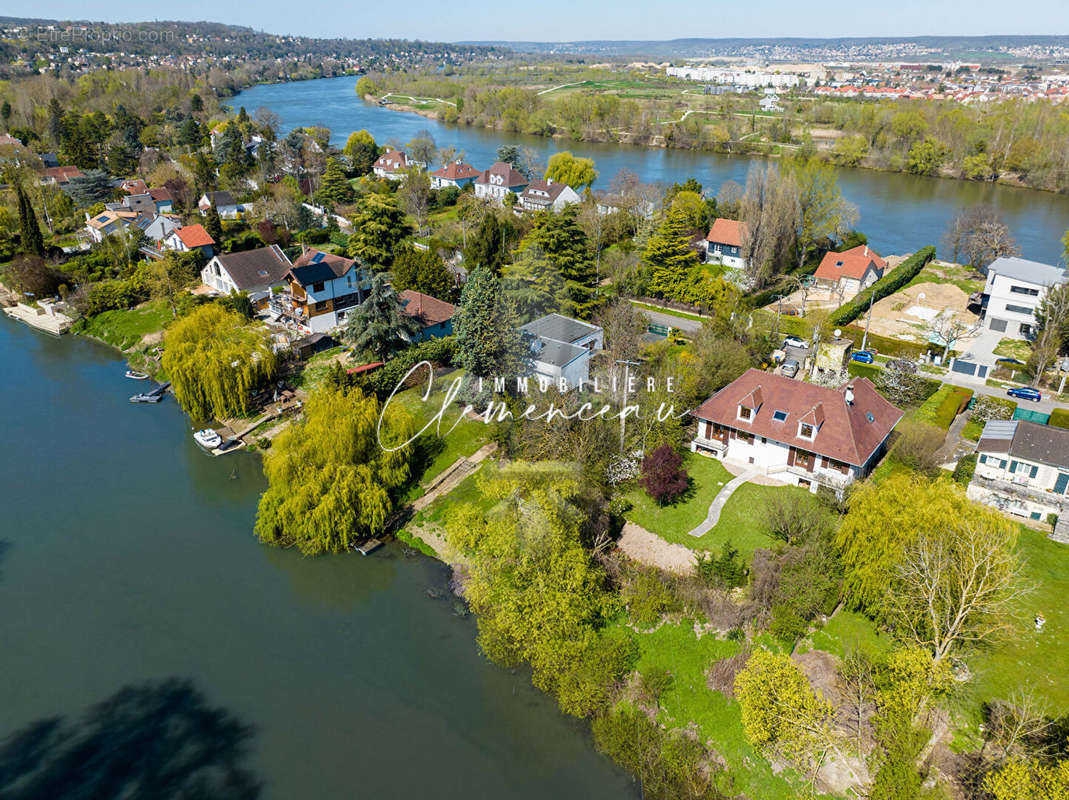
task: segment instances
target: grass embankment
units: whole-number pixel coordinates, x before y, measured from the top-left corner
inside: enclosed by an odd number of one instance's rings
[[[173,318],[171,311],[165,301],[157,300],[142,304],[132,309],[107,311],[86,319],[79,324],[77,332],[94,337],[124,351],[134,348],[146,335],[162,331]]]
[[[638,485],[625,494],[632,507],[625,515],[627,519],[668,541],[697,550],[718,551],[729,539],[745,561],[749,561],[756,549],[771,546],[773,542],[767,524],[766,505],[777,494],[793,492],[806,497],[813,497],[805,490],[789,486],[765,486],[749,483],[740,486],[727,501],[716,527],[701,537],[691,536],[689,532],[706,518],[711,503],[723,486],[734,477],[717,459],[689,453],[684,456],[684,467],[691,478],[691,487],[682,499],[671,505],[659,506]]]

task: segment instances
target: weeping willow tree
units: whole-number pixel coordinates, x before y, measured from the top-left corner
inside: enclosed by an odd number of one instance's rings
[[[176,397],[185,410],[196,419],[223,418],[244,415],[248,410],[250,390],[261,381],[270,377],[274,372],[276,361],[267,331],[249,322],[246,318],[215,303],[201,306],[187,316],[177,321],[166,331],[162,364],[171,381]]]
[[[381,405],[374,395],[364,395],[358,388],[349,390],[322,388],[311,395],[305,406],[303,420],[278,436],[264,458],[264,469],[270,485],[260,500],[255,531],[261,541],[283,547],[296,547],[306,555],[343,551],[362,538],[381,532],[393,508],[393,494],[409,479],[409,446],[388,452],[379,442]],[[395,405],[388,406],[381,425],[381,439],[387,448],[402,445],[413,433],[412,419]]]

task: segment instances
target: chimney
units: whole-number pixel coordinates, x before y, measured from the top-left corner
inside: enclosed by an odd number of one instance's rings
[[[848,405],[853,405],[854,398],[854,394],[853,385],[851,384],[846,387],[844,394],[845,400]]]
[[[869,254],[869,250],[867,244],[866,244],[864,248],[864,255],[867,257]]]

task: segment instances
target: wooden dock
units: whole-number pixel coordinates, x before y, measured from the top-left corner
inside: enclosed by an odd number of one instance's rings
[[[366,556],[378,549],[383,545],[382,541],[376,538],[371,538],[357,545],[354,545],[353,549],[365,556]]]

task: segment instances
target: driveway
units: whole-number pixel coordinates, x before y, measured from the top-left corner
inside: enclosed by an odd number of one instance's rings
[[[685,332],[693,333],[700,330],[703,323],[700,321],[674,315],[667,313],[642,308],[638,309],[654,324],[673,327]]]
[[[985,328],[983,328],[968,346],[963,354],[962,359],[992,366],[998,357],[994,352],[1002,338],[1006,338],[1005,334]]]

